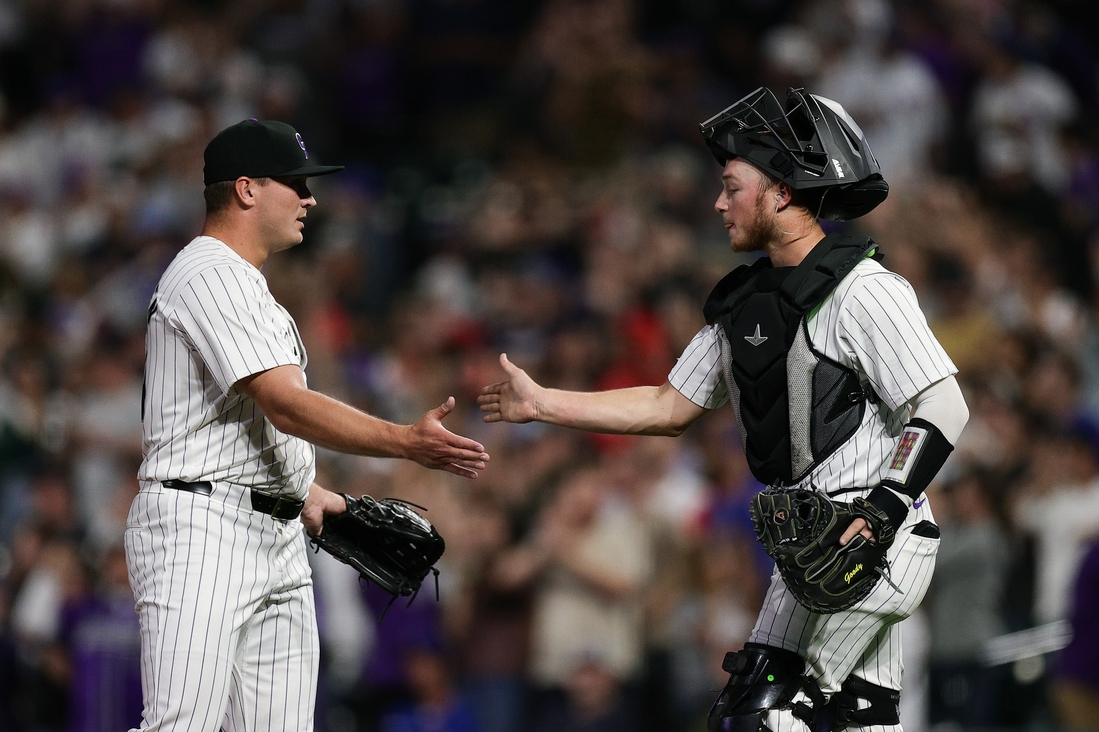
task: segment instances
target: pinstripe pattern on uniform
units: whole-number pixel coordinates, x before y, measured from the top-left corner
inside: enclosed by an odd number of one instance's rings
[[[812,348],[828,358],[861,373],[882,401],[866,410],[860,425],[848,441],[800,481],[800,485],[812,485],[833,493],[857,488],[868,489],[880,482],[882,470],[893,453],[911,413],[906,403],[928,386],[958,372],[930,330],[916,300],[915,294],[908,283],[869,258],[860,262],[820,306],[807,323]],[[704,326],[691,341],[667,377],[672,386],[697,405],[712,409],[739,398],[739,390],[721,369],[722,347],[728,348],[723,329],[717,324]]]
[[[842,446],[799,482],[848,501],[877,485],[898,444],[903,425],[910,417],[909,401],[931,385],[958,372],[929,329],[910,284],[869,258],[859,263],[805,322],[811,345],[820,354],[857,372],[880,400],[868,406],[859,427]],[[938,540],[911,533],[918,521],[935,521],[927,502],[916,502],[888,554],[893,582],[903,590],[899,594],[887,582],[880,582],[863,602],[846,612],[827,615],[811,613],[795,601],[776,571],[750,641],[794,651],[807,660],[811,673],[827,696],[835,693],[850,674],[880,686],[900,690],[902,673],[899,621],[909,616],[922,600],[932,577]],[[671,385],[698,406],[713,409],[731,400],[737,408],[740,390],[721,364],[731,358],[728,341],[720,325],[708,325],[698,332],[669,375]],[[788,710],[771,710],[765,722],[773,732],[808,732],[808,728]],[[901,732],[900,725],[848,727],[867,732]]]
[[[240,378],[283,365],[306,366],[307,356],[293,319],[273,298],[260,271],[215,238],[198,237],[180,252],[161,278],[149,309],[143,426],[145,458],[138,473],[143,485],[131,508],[125,536],[126,560],[142,628],[143,731],[307,732],[312,730],[319,649],[307,550],[300,520],[280,521],[251,509],[251,489],[304,499],[314,476],[314,448],[309,442],[278,432],[252,400],[232,387]],[[162,487],[162,480],[211,481],[214,491],[208,496]]]
[[[131,506],[125,537],[125,549],[141,627],[144,711],[141,729],[153,732],[193,731],[268,732],[312,729],[319,650],[311,579],[300,521],[280,521],[251,510],[249,488],[218,483],[211,497],[169,489],[147,482]]]
[[[775,574],[749,641],[792,650],[805,659],[826,696],[835,693],[848,676],[853,675],[880,686],[900,690],[903,671],[901,660],[901,632],[898,623],[912,614],[925,595],[932,577],[939,540],[912,534],[912,527],[921,521],[934,521],[929,505],[925,503],[911,512],[888,555],[892,581],[900,587],[901,594],[884,582],[879,582],[869,597],[857,606],[845,612],[826,615],[812,613],[797,603],[787,591],[780,575]],[[808,731],[788,710],[775,710],[768,715],[785,729]],[[848,727],[881,732],[900,729],[899,725]]]
[[[231,388],[240,378],[281,365],[306,366],[307,356],[293,318],[274,300],[261,273],[222,242],[210,237],[198,237],[180,252],[161,278],[151,305],[147,338],[146,401],[143,418],[145,456],[138,478],[159,481],[173,479],[222,481],[250,485],[269,493],[304,498],[314,477],[314,448],[309,442],[278,432],[249,397]]]

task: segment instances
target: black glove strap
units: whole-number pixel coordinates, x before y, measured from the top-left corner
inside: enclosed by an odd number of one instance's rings
[[[864,502],[876,508],[886,516],[890,527],[894,530],[902,525],[909,511],[908,507],[902,499],[894,493],[884,483],[873,489],[869,495],[865,498]],[[862,515],[856,511],[856,515]]]
[[[895,538],[895,526],[892,516],[867,499],[857,498],[852,502],[852,515],[863,518],[873,533],[877,543],[884,547],[891,546]],[[899,498],[891,496],[903,508],[907,514],[907,508]],[[882,490],[888,490],[879,486],[875,491]],[[903,522],[904,515],[899,518]]]

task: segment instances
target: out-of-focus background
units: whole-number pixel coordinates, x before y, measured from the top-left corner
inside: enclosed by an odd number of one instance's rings
[[[272,291],[296,318],[310,351],[309,384],[391,420],[409,423],[453,394],[460,405],[448,425],[485,443],[493,461],[475,483],[400,462],[319,455],[319,482],[334,490],[404,497],[425,506],[447,540],[437,603],[433,587],[377,622],[386,598],[358,586],[353,572],[322,556],[314,563],[324,654],[317,718],[321,732],[695,731],[724,680],[720,659],[747,639],[772,567],[753,539],[745,507],[757,486],[746,469],[731,408],[710,413],[679,439],[594,437],[538,425],[483,425],[474,399],[482,386],[500,379],[500,351],[549,386],[585,390],[660,383],[702,322],[701,305],[716,280],[739,263],[712,208],[720,169],[702,145],[697,124],[763,83],[779,92],[796,85],[842,102],[863,127],[891,185],[890,198],[870,216],[843,227],[878,239],[889,267],[912,282],[932,327],[958,366],[972,418],[931,496],[943,532],[937,574],[922,610],[905,624],[905,729],[1089,729],[1099,726],[1099,129],[1099,4],[1086,0],[171,0],[0,0],[0,729],[13,732],[118,732],[140,720],[138,628],[120,544],[141,451],[139,412],[147,303],[163,267],[202,226],[202,148],[219,129],[248,117],[282,119],[298,127],[315,158],[348,165],[347,172],[317,180],[304,244],[265,266]]]

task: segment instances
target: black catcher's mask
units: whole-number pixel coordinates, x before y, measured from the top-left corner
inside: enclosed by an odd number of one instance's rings
[[[785,110],[771,90],[761,87],[700,125],[701,131],[718,162],[723,165],[731,158],[739,157],[791,186],[797,193],[797,200],[820,217],[843,221],[867,214],[887,198],[889,187],[862,131],[846,111],[835,101],[807,93],[802,89],[789,88]]]

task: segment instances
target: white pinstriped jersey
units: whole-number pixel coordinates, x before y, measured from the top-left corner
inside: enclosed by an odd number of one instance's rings
[[[878,484],[886,464],[894,454],[903,426],[910,417],[909,400],[933,384],[958,372],[930,330],[909,283],[870,258],[861,261],[808,318],[806,323],[812,348],[832,360],[856,371],[881,401],[866,410],[861,424],[851,438],[800,481],[799,485],[812,485],[831,494],[852,489],[869,489]],[[703,327],[684,351],[669,375],[670,384],[694,403],[711,410],[729,401],[739,407],[739,391],[736,384],[726,378],[722,366],[722,349],[729,349],[725,334],[719,323]]]
[[[240,379],[284,364],[305,367],[308,359],[294,320],[273,297],[261,272],[220,240],[200,235],[179,253],[162,276],[151,302],[146,344],[145,397],[143,401],[144,459],[137,476],[144,481],[171,480],[226,482],[254,487],[264,492],[303,500],[315,476],[314,447],[304,440],[278,432],[251,398],[233,388]]]

